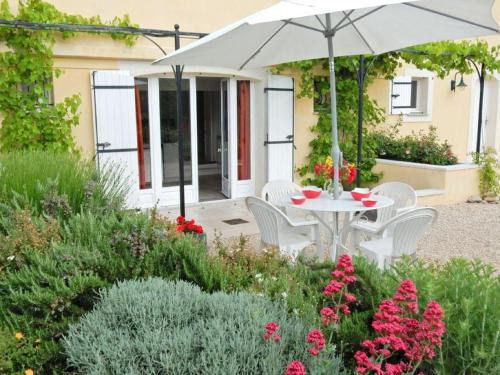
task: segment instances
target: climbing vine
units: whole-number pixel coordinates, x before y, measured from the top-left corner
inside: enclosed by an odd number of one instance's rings
[[[358,56],[336,58],[335,62],[337,82],[337,110],[339,133],[339,139],[344,159],[350,162],[355,162],[357,153],[357,124],[358,92],[357,73],[359,66],[359,60]],[[321,96],[329,98],[328,59],[317,59],[283,64],[275,68],[278,72],[288,68],[300,72],[300,90],[297,97],[317,97]],[[318,114],[318,122],[310,128],[315,137],[309,144],[310,148],[306,164],[298,168],[299,175],[304,177],[303,184],[315,184],[313,172],[315,164],[327,157],[331,152],[331,118],[328,104]],[[376,77],[392,78],[393,74],[400,63],[396,52],[380,56],[376,59],[368,57],[366,63],[370,68],[367,75],[365,87]],[[363,162],[360,166],[362,182],[368,182],[376,181],[379,177],[372,172],[376,155],[374,142],[369,137],[365,137],[363,144],[362,155]],[[385,116],[383,109],[365,93],[363,98],[364,102],[364,118],[365,126],[363,131],[366,136],[370,127],[384,122]],[[316,90],[313,86],[316,81]]]
[[[68,96],[61,103],[52,103],[49,95],[52,91],[52,79],[63,74],[60,69],[54,68],[53,57],[53,47],[55,43],[56,34],[65,39],[76,36],[74,32],[67,31],[61,32],[50,30],[32,30],[21,28],[0,27],[0,43],[8,49],[0,54],[0,111],[3,120],[0,129],[0,150],[31,149],[45,149],[77,151],[70,131],[79,123],[79,107],[81,100],[79,95]],[[63,13],[47,2],[40,0],[20,0],[17,15],[12,13],[7,0],[0,2],[0,19],[21,20],[30,22],[121,26],[134,26],[127,15],[121,18],[115,17],[111,22],[103,22],[98,16],[87,18],[82,16]],[[124,34],[108,33],[113,39],[121,40],[129,46],[134,44],[136,37]]]
[[[455,71],[465,74],[476,72],[476,67],[486,76],[500,70],[500,46],[489,46],[485,40],[455,42],[449,41],[425,44],[404,51],[392,52],[376,56],[367,56],[366,61],[368,68],[365,86],[363,120],[364,118],[362,157],[363,162],[360,166],[362,181],[366,183],[375,181],[379,178],[371,171],[375,163],[375,139],[369,135],[373,127],[386,121],[384,110],[366,94],[366,88],[374,78],[392,79],[397,69],[404,62],[412,64],[418,68],[434,71],[438,77],[443,78]],[[337,96],[337,109],[339,133],[339,139],[344,158],[350,162],[355,162],[357,151],[357,123],[358,93],[357,74],[360,59],[356,56],[336,58]],[[298,71],[301,79],[298,97],[308,97],[329,96],[328,63],[327,59],[317,59],[283,64],[275,68],[278,72],[288,68]],[[306,164],[299,167],[298,172],[304,179],[304,183],[314,183],[313,171],[315,164],[331,153],[331,122],[328,105],[318,114],[318,122],[310,129],[316,137],[309,143],[310,149]]]

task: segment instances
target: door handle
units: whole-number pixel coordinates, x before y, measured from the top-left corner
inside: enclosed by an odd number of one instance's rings
[[[112,145],[108,142],[105,142],[101,143],[97,143],[97,148],[101,147],[103,149],[110,147]]]

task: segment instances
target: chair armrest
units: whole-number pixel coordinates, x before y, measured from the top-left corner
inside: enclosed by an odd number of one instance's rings
[[[303,221],[291,222],[291,226],[294,227],[302,227],[315,225],[319,225],[319,221],[315,220],[306,220],[308,221]]]

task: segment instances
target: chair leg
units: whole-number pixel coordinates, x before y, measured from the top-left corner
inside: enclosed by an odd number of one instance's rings
[[[320,230],[319,225],[315,225],[313,228],[315,245],[316,247],[316,257],[321,260],[323,259],[324,255],[324,250],[323,246],[321,242]]]

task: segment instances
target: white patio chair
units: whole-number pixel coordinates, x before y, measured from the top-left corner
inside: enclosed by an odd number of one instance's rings
[[[285,202],[289,202],[290,196],[297,194],[302,195],[302,188],[297,184],[289,181],[279,180],[275,181],[271,181],[265,184],[266,185],[262,188],[261,197],[262,199],[276,206],[281,208]]]
[[[411,255],[415,254],[418,241],[429,227],[437,221],[438,213],[434,208],[426,207],[411,210],[398,215],[390,220],[383,226],[382,230],[388,234],[385,237],[360,243],[360,250],[366,258],[376,263],[379,268],[383,269],[388,265],[393,264],[394,260],[404,255]]]
[[[316,244],[316,255],[320,257],[322,252],[319,231],[319,222],[311,220],[297,222],[293,222],[279,209],[270,203],[256,197],[247,197],[246,202],[247,208],[251,211],[255,218],[261,234],[261,248],[268,246],[277,246],[283,254],[290,257],[294,260],[300,251],[312,244]]]
[[[381,195],[386,196],[394,200],[393,206],[376,210],[376,219],[373,221],[362,213],[354,218],[350,224],[350,230],[353,238],[354,248],[360,243],[359,236],[363,234],[371,238],[378,238],[382,236],[384,232],[382,229],[386,223],[394,217],[400,214],[414,209],[417,204],[417,198],[415,190],[409,185],[401,182],[389,182],[377,186],[372,191],[373,196]]]

